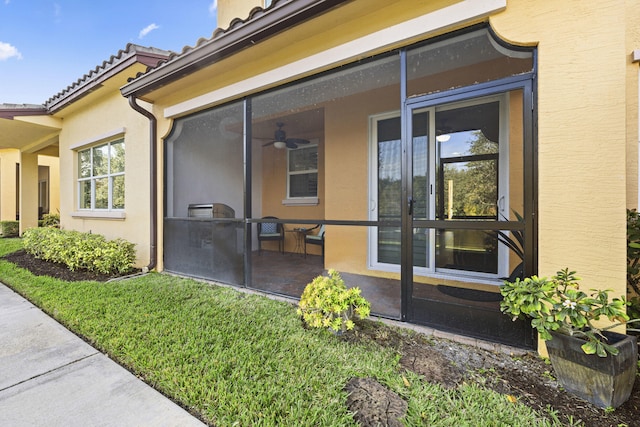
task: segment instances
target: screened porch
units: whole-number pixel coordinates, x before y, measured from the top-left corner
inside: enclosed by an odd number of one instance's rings
[[[314,277],[334,268],[341,273],[349,286],[359,286],[372,304],[372,312],[380,316],[433,326],[464,334],[525,347],[534,346],[533,333],[524,323],[512,322],[499,311],[499,286],[505,278],[535,272],[535,228],[533,218],[535,196],[532,97],[534,51],[505,45],[485,27],[477,27],[424,43],[391,52],[176,120],[165,144],[164,268],[168,271],[296,298]],[[212,206],[206,213],[196,211],[195,206]]]

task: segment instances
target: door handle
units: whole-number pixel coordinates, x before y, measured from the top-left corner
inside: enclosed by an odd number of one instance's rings
[[[412,197],[408,197],[408,213],[411,217],[413,214],[413,209],[415,201]]]

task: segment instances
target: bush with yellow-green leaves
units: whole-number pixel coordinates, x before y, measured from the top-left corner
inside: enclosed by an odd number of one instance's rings
[[[123,239],[107,240],[103,235],[63,230],[56,228],[42,227],[26,230],[23,234],[23,242],[25,251],[37,258],[52,262],[63,264],[73,271],[80,269],[85,269],[106,274],[125,273],[131,269],[135,260],[135,245]]]
[[[300,300],[297,312],[309,327],[316,328],[326,328],[336,331],[352,330],[355,325],[352,319],[356,316],[362,320],[370,315],[370,304],[361,294],[361,290],[357,287],[347,289],[344,281],[336,270],[329,269],[329,276],[319,276],[306,286]]]

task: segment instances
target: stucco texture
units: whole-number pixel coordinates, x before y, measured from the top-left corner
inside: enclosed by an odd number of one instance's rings
[[[628,53],[625,48],[626,10],[619,1],[586,2],[578,1],[510,1],[505,11],[491,18],[491,25],[502,38],[518,44],[534,44],[538,46],[537,106],[538,110],[538,185],[539,275],[548,276],[565,267],[577,270],[587,288],[610,288],[617,294],[624,294],[626,287],[626,209],[627,181],[622,161],[627,155],[626,81],[629,68]]]

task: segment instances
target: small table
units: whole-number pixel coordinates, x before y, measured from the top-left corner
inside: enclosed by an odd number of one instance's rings
[[[304,239],[309,229],[303,228],[299,228],[297,227],[290,230],[285,230],[290,233],[293,233],[295,240],[295,247],[293,253],[302,255],[304,250]]]

